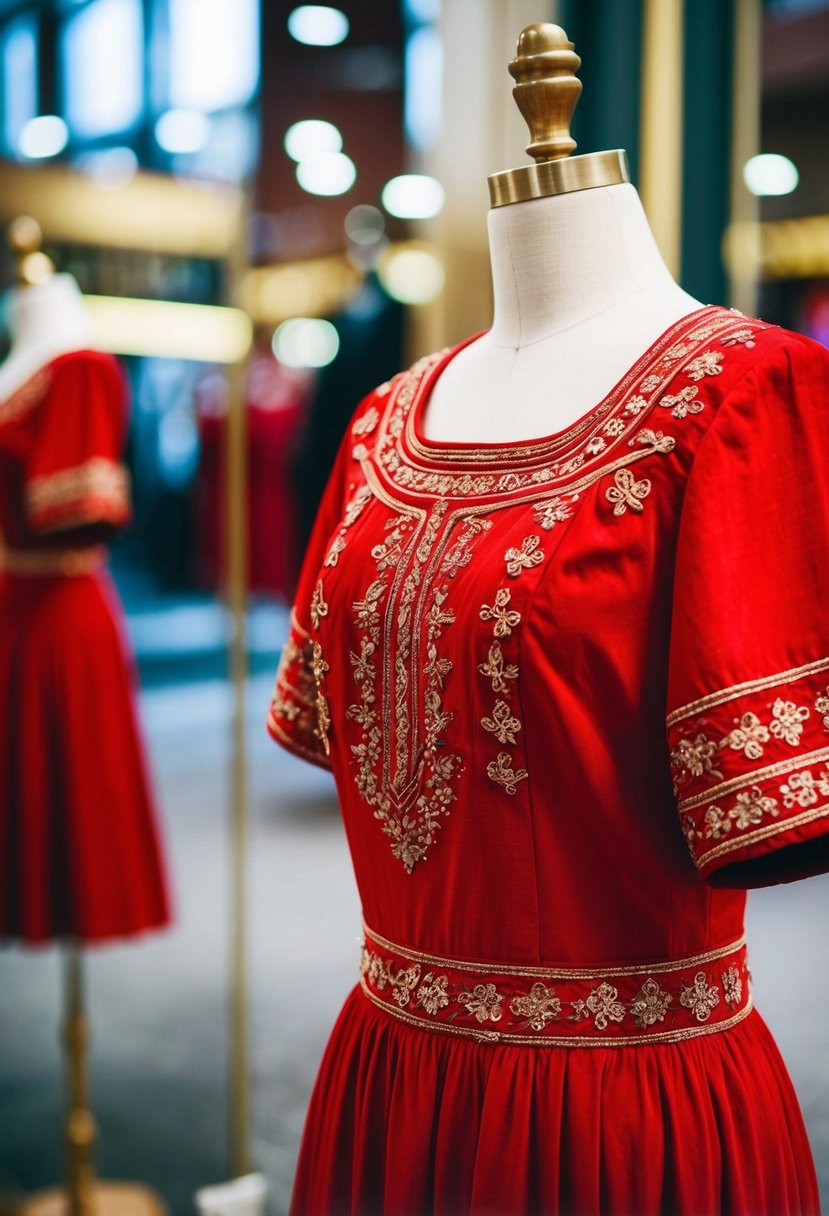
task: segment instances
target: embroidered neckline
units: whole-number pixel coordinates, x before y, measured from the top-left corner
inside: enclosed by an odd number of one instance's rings
[[[565,430],[533,441],[494,445],[460,444],[449,446],[430,443],[421,433],[419,423],[436,380],[453,357],[475,338],[421,360],[384,389],[389,395],[381,414],[375,410],[370,426],[355,435],[354,458],[362,462],[370,461],[395,492],[410,491],[418,497],[487,497],[493,499],[525,490],[540,492],[551,486],[580,482],[631,462],[638,444],[673,444],[673,439],[642,425],[657,405],[673,405],[672,416],[680,419],[703,408],[689,398],[699,391],[693,383],[682,400],[664,397],[668,385],[684,369],[693,381],[716,373],[720,366],[696,366],[708,344],[724,346],[743,341],[743,331],[749,335],[764,325],[717,305],[708,305],[677,321],[648,348],[602,400]]]
[[[441,353],[439,359],[422,378],[409,410],[404,434],[406,446],[420,457],[432,464],[469,460],[482,463],[515,465],[516,458],[546,456],[564,451],[595,423],[604,419],[625,394],[626,389],[657,363],[661,354],[696,328],[703,319],[724,311],[719,305],[705,305],[680,319],[660,334],[630,366],[602,398],[566,427],[550,434],[533,439],[496,443],[462,442],[436,442],[427,438],[422,429],[422,420],[437,380],[455,356],[482,335],[478,334]]]

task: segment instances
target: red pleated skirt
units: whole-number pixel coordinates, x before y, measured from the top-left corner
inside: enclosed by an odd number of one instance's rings
[[[88,942],[127,937],[168,923],[170,916],[167,884],[157,823],[136,723],[128,662],[118,623],[120,611],[115,591],[105,573],[68,577],[20,577],[0,574],[0,939],[35,944],[62,937]]]
[[[358,988],[349,997],[329,1041],[309,1108],[294,1189],[291,1216],[746,1216],[815,1216],[819,1210],[817,1181],[802,1117],[788,1074],[765,1024],[755,1011],[731,1029],[679,1043],[606,1048],[531,1047],[481,1043],[406,1026],[373,1006]]]

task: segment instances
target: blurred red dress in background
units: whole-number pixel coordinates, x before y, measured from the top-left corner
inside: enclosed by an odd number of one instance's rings
[[[34,944],[65,936],[82,943],[131,935],[166,924],[171,917],[159,834],[133,707],[131,681],[119,624],[121,609],[106,570],[105,539],[129,519],[127,472],[120,463],[126,428],[126,392],[121,370],[112,356],[92,351],[77,351],[54,358],[0,405],[0,759],[0,937]]]
[[[292,463],[305,412],[308,376],[282,367],[268,352],[253,357],[248,374],[247,398],[249,563],[249,590],[290,600],[298,571],[298,518],[293,486]],[[198,574],[201,584],[216,588],[223,582],[225,566],[226,482],[225,468],[226,380],[220,375],[209,377],[199,390],[197,402],[201,443],[201,455],[197,490]]]

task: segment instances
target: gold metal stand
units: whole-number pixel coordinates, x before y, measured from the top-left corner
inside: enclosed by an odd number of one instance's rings
[[[20,1201],[0,1206],[0,1216],[165,1216],[167,1209],[158,1195],[145,1185],[131,1182],[102,1182],[96,1179],[93,1157],[98,1132],[89,1104],[88,1052],[90,1033],[85,1011],[82,952],[71,944],[65,950],[65,1011],[61,1037],[65,1053],[67,1104],[63,1139],[66,1183],[64,1187],[51,1188]]]

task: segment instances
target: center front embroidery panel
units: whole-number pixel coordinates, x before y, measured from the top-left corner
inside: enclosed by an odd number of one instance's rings
[[[422,361],[376,394],[376,401],[353,421],[349,440],[349,486],[341,519],[331,535],[313,592],[307,650],[315,687],[316,738],[328,756],[333,748],[396,858],[410,875],[439,844],[462,792],[474,798],[482,784],[509,815],[530,796],[531,779],[525,748],[524,679],[523,635],[536,597],[581,511],[587,513],[600,544],[641,547],[661,486],[670,485],[688,428],[703,425],[708,384],[719,377],[734,346],[753,346],[760,327],[731,312],[709,309],[673,329],[632,369],[609,396],[572,427],[548,440],[494,447],[442,449],[420,437],[415,417],[446,354]]]

